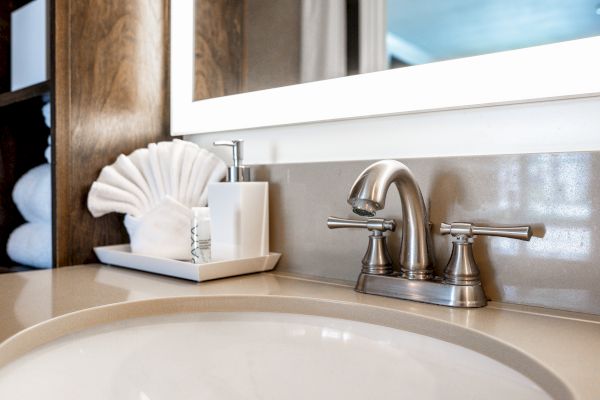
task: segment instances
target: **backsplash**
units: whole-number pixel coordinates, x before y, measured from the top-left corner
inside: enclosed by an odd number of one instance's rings
[[[600,245],[600,232],[596,221],[600,221],[600,188],[596,183],[600,174],[600,152],[561,153],[406,159],[401,159],[413,172],[421,188],[431,219],[437,272],[441,272],[449,258],[451,249],[450,238],[439,234],[440,222],[471,222],[494,225],[516,225],[528,224],[534,226],[534,236],[530,242],[490,237],[478,237],[474,245],[475,257],[480,267],[484,289],[491,300],[589,313],[600,314]],[[349,189],[360,172],[372,162],[362,161],[269,165],[255,168],[256,179],[270,181],[271,250],[284,253],[277,271],[354,282],[360,271],[362,258],[366,249],[368,232],[362,230],[346,229],[330,230],[325,226],[328,215],[356,218],[345,200]],[[377,216],[401,220],[401,208],[397,190],[391,186],[385,208]],[[392,256],[397,263],[400,239],[399,229],[388,239]]]

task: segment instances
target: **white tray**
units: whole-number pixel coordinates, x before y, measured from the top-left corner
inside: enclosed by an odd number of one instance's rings
[[[215,279],[251,273],[267,271],[274,269],[281,255],[280,253],[270,253],[269,255],[255,258],[238,259],[200,264],[152,256],[131,253],[130,244],[122,244],[109,246],[95,247],[94,250],[98,258],[102,263],[186,279],[200,282]]]

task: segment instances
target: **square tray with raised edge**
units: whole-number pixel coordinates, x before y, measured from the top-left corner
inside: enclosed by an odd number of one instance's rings
[[[129,244],[123,244],[109,246],[95,247],[94,250],[98,258],[102,263],[180,278],[199,282],[233,276],[266,271],[274,269],[281,255],[280,253],[270,253],[266,256],[251,258],[237,259],[199,264],[165,258],[132,253]]]

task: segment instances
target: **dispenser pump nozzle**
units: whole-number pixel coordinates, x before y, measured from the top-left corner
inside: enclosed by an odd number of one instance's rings
[[[227,146],[232,147],[233,153],[232,157],[233,161],[233,165],[228,168],[228,182],[246,182],[250,181],[250,168],[242,165],[243,155],[243,140],[239,140],[214,141],[213,146]]]

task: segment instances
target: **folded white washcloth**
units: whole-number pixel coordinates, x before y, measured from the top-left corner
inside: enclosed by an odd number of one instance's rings
[[[148,255],[188,261],[191,257],[191,225],[192,213],[191,208],[185,206],[170,196],[166,196],[161,203],[141,217],[125,216],[124,223],[129,235],[132,252]]]
[[[22,216],[29,222],[50,222],[52,217],[51,212],[51,168],[50,164],[42,164],[30,170],[21,177],[16,183],[12,193],[13,200]]]
[[[14,262],[25,265],[37,268],[52,268],[52,226],[50,222],[29,222],[20,226],[13,231],[9,237],[7,244],[7,254]]]
[[[207,206],[207,183],[220,181],[226,176],[226,167],[222,160],[193,143],[179,140],[169,142],[153,143],[146,148],[137,150],[127,156],[121,154],[114,163],[103,168],[97,180],[93,183],[88,196],[88,208],[93,216],[98,217],[111,212],[127,214],[124,222],[130,236],[132,252],[178,259],[189,259],[191,211],[192,207]]]

